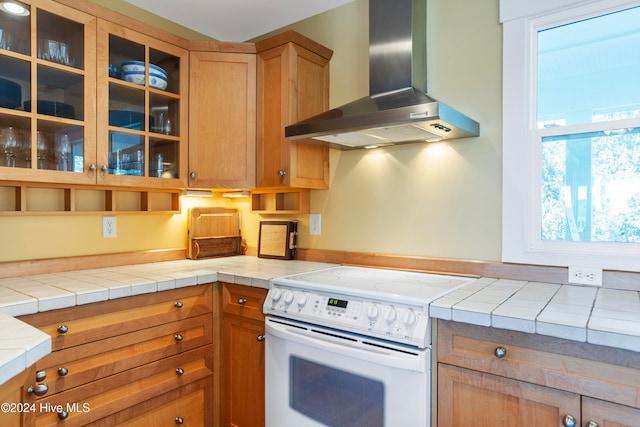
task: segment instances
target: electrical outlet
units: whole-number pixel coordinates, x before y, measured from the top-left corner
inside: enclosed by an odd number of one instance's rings
[[[310,223],[310,235],[320,235],[321,233],[321,214],[311,214],[309,215]]]
[[[116,225],[117,225],[115,216],[102,216],[102,234],[103,238],[116,238]]]
[[[591,267],[575,266],[568,266],[568,283],[591,285],[596,286],[602,286],[602,269],[598,268]]]

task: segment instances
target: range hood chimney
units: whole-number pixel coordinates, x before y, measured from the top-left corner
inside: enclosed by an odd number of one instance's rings
[[[285,127],[285,137],[289,140],[321,144],[344,150],[356,149],[423,141],[432,141],[479,136],[479,123],[425,94],[426,90],[426,0],[369,0],[369,55],[370,91],[371,95],[289,126]]]

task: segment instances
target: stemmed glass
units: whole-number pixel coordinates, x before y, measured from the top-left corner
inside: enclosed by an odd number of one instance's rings
[[[52,148],[50,138],[50,134],[43,131],[37,131],[37,137],[38,169],[51,169]]]
[[[15,167],[15,163],[18,147],[18,143],[17,132],[14,127],[7,127],[3,128],[0,134],[0,149],[1,147],[5,156],[5,166],[11,167]]]
[[[55,146],[57,164],[58,170],[65,171],[71,171],[71,146],[68,134],[63,134],[60,139],[56,141],[56,148]]]

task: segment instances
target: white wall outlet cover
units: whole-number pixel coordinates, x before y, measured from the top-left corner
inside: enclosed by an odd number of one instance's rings
[[[310,221],[310,235],[320,235],[321,233],[321,214],[311,214],[309,215]]]
[[[117,225],[116,216],[102,216],[102,234],[103,238],[116,238]]]

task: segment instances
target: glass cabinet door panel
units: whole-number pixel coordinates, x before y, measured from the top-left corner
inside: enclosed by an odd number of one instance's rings
[[[179,136],[180,134],[178,125],[180,122],[180,117],[179,100],[177,99],[153,93],[150,93],[150,108],[154,126],[150,127],[152,132],[165,135]]]
[[[148,177],[161,178],[179,178],[180,174],[179,165],[179,143],[176,141],[167,140],[163,139],[151,138],[149,151],[150,153],[148,173]]]
[[[52,116],[80,120],[84,120],[84,78],[81,74],[72,73],[56,69],[41,65],[37,68],[38,78],[37,113]],[[32,111],[33,108],[31,100],[25,100],[24,105],[25,111]]]
[[[109,169],[109,174],[118,175],[143,176],[145,159],[144,154],[144,140],[143,136],[129,133],[109,131],[109,149],[108,153]]]
[[[24,99],[30,99],[31,79],[31,69],[30,62],[3,56],[0,56],[0,108],[22,109],[22,103]]]
[[[38,125],[35,137],[35,148],[37,159],[36,169],[45,170],[54,170],[68,172],[75,172],[80,173],[84,172],[84,126],[72,125],[44,120],[38,120]]]
[[[29,168],[31,156],[31,122],[29,118],[0,114],[0,166],[5,167]]]
[[[22,12],[18,9],[13,13],[9,12],[4,2],[0,10],[0,49],[17,52],[26,55],[30,55],[30,6],[16,1],[14,4],[22,7]]]
[[[110,83],[109,88],[109,126],[115,126],[123,128],[144,131],[153,128],[153,117],[145,114],[145,91],[122,86],[114,83]]]
[[[84,25],[70,20],[43,10],[38,10],[37,17],[37,54],[38,58],[64,65],[82,69],[84,68]]]
[[[150,83],[155,76],[158,80],[157,84],[149,84],[152,88],[166,91],[177,94],[179,93],[180,71],[179,65],[181,60],[177,57],[155,49],[151,48],[149,50],[149,61],[151,65],[149,71]]]
[[[109,35],[109,76],[114,78],[125,79],[123,72],[137,72],[141,70],[132,62],[141,62],[140,66],[144,67],[145,54],[145,46],[114,35]],[[144,77],[141,80],[144,85]],[[141,69],[144,76],[144,69]],[[124,71],[123,64],[125,65]]]

